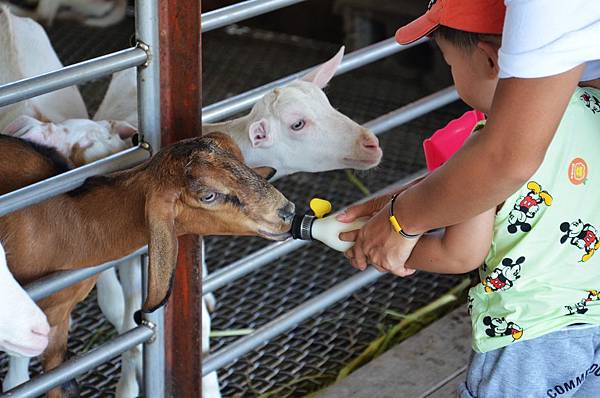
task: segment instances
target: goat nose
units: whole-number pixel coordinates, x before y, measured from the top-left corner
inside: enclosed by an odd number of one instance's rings
[[[287,223],[291,222],[294,216],[295,206],[292,202],[288,202],[285,206],[279,209],[278,214],[281,219],[285,222]]]
[[[362,140],[362,146],[367,149],[371,150],[380,148],[379,147],[379,142],[378,138],[374,135],[372,134],[368,134],[370,135],[363,135]]]

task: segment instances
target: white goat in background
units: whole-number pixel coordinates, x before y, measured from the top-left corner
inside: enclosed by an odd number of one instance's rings
[[[23,18],[12,15],[6,6],[0,6],[0,47],[2,56],[0,58],[0,85],[56,70],[63,67],[54,50],[44,29],[36,22],[28,18]],[[62,121],[68,119],[79,119],[88,118],[88,114],[82,98],[76,86],[72,86],[1,108],[0,121],[0,131],[19,116],[28,115],[42,121]]]
[[[131,137],[138,131],[127,122],[110,120],[101,122],[90,121],[84,102],[76,85],[0,108],[0,133],[26,138],[31,141],[54,147],[73,162],[77,166],[102,158],[131,146]],[[56,70],[63,67],[54,50],[43,28],[33,20],[12,15],[6,6],[1,6],[0,14],[0,85]]]
[[[118,23],[126,16],[127,0],[26,0],[25,2],[28,7],[20,7],[14,4],[10,4],[12,11],[17,15],[34,19],[39,21],[47,25],[51,25],[55,19],[65,19],[76,20],[85,25],[99,27],[105,27]]]
[[[301,79],[271,91],[256,103],[248,115],[221,123],[203,125],[202,133],[220,131],[232,137],[241,149],[246,163],[251,167],[267,166],[274,169],[273,180],[297,172],[317,172],[344,168],[367,169],[378,165],[382,155],[376,136],[333,108],[322,90],[334,75],[342,59],[344,51],[343,46],[334,57]],[[120,333],[134,327],[133,314],[141,305],[141,281],[139,260],[134,260],[119,267],[122,285],[122,291],[115,270],[105,271],[99,278],[97,284],[98,301],[103,312]],[[136,74],[132,68],[115,74],[94,120],[114,119],[123,120],[137,126]],[[124,355],[122,366],[122,375],[117,388],[117,397],[137,397],[138,389],[135,374],[141,380],[141,352],[138,348]],[[209,353],[209,342],[210,320],[206,304],[214,308],[214,296],[205,295],[202,305],[203,328],[202,332],[203,352]],[[220,397],[216,371],[203,378],[203,396],[209,398]],[[203,277],[207,274],[203,263]]]
[[[47,346],[50,328],[45,315],[16,281],[8,268],[6,256],[3,246],[0,241],[0,349],[12,355],[30,357],[40,355]]]

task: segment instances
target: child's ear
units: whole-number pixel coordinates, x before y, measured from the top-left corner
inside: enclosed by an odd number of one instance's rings
[[[477,45],[478,49],[483,52],[483,54],[487,59],[487,68],[488,74],[490,78],[495,78],[499,75],[498,53],[500,45],[489,41],[479,41]]]

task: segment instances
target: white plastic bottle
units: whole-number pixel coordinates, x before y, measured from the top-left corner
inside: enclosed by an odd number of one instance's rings
[[[316,240],[320,241],[331,248],[338,251],[343,252],[351,248],[355,243],[339,240],[339,233],[360,229],[368,220],[368,217],[360,218],[350,223],[344,223],[337,220],[334,215],[322,218],[323,215],[328,213],[331,209],[331,204],[325,200],[319,199],[313,199],[310,204],[312,209],[316,215],[296,215],[292,224],[291,234],[294,239],[309,240]]]

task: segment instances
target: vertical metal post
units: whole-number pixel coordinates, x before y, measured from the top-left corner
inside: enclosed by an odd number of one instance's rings
[[[161,146],[160,78],[159,15],[158,0],[136,0],[135,6],[136,34],[139,46],[143,48],[148,54],[148,62],[138,68],[138,113],[139,127],[144,140],[150,144],[154,152],[158,151]],[[166,374],[165,367],[165,332],[164,309],[160,308],[153,313],[144,315],[144,322],[153,327],[155,333],[154,338],[144,344],[144,397],[164,398],[167,388],[165,381]],[[142,256],[142,265],[144,292],[146,291],[147,281],[147,256]]]
[[[138,114],[139,126],[146,142],[150,143],[155,153],[161,146],[160,125],[161,121],[160,104],[160,59],[158,5],[158,0],[136,0],[135,8],[136,12],[136,34],[138,43],[148,54],[148,62],[138,68]]]
[[[200,111],[201,107],[201,0],[164,0],[159,3],[161,100],[161,118],[162,144],[166,145],[183,139],[201,135]],[[201,397],[201,366],[202,347],[201,342],[201,270],[198,254],[198,238],[190,236],[179,237],[178,262],[172,295],[166,307],[165,314],[167,395],[171,397]]]
[[[164,309],[161,308],[150,314],[144,314],[143,324],[155,330],[153,338],[144,343],[143,358],[144,389],[143,396],[150,398],[164,398],[166,393],[165,373],[165,338],[164,315]],[[148,266],[148,255],[141,256],[143,292],[143,299],[145,300],[147,294]]]

